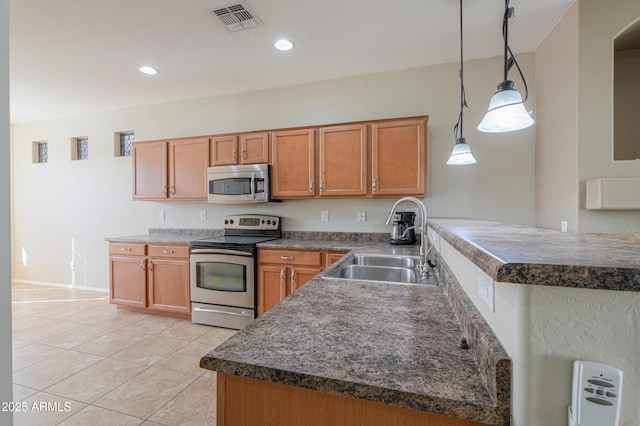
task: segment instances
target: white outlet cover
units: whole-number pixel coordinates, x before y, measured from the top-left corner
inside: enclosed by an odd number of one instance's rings
[[[164,221],[165,219],[165,212],[164,210],[160,210],[159,212],[159,216],[158,216],[160,221]]]
[[[358,211],[357,220],[359,222],[365,222],[366,220],[366,213],[363,209],[362,211]]]
[[[492,312],[495,312],[495,306],[494,299],[495,301],[494,290],[494,282],[492,278],[482,271],[478,269],[478,293],[481,299],[482,299]]]
[[[321,211],[321,221],[325,222],[329,221],[329,212],[327,211]]]

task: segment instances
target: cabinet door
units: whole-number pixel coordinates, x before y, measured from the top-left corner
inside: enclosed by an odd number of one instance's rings
[[[190,313],[189,276],[189,261],[179,260],[170,260],[153,258],[148,261],[148,307],[154,309],[168,312],[181,313]]]
[[[273,198],[312,198],[316,195],[315,169],[315,133],[313,129],[300,129],[302,130],[282,131],[271,133],[272,194]]]
[[[251,133],[249,134],[244,134],[240,136],[240,162],[243,164],[263,164],[269,162],[269,133]]]
[[[348,253],[348,251],[330,251],[324,253],[325,258],[324,259],[324,264],[325,268],[329,267],[331,265],[342,258],[344,255]]]
[[[207,200],[207,170],[209,159],[209,140],[204,138],[185,140],[170,141],[169,145],[170,153],[169,175],[170,177],[169,182],[170,186],[169,190],[170,198],[176,199]]]
[[[232,135],[230,136],[225,136],[213,137],[211,140],[211,147],[210,151],[211,155],[210,162],[210,166],[234,165],[238,164],[238,156],[237,147],[238,145],[237,136]]]
[[[319,274],[322,270],[321,268],[302,268],[296,267],[288,269],[289,277],[289,294],[293,293],[296,290],[309,281],[314,277]]]
[[[287,294],[287,268],[283,266],[259,266],[258,271],[258,316],[262,314],[285,298]]]
[[[146,259],[142,257],[126,257],[112,256],[109,258],[110,268],[110,301],[115,304],[131,306],[143,308],[146,307]]]
[[[158,141],[156,142],[142,142],[134,143],[132,147],[133,167],[133,199],[167,199],[167,141]]]
[[[426,119],[416,119],[414,120],[401,120],[382,122],[372,124],[372,195],[382,197],[411,195],[418,196],[424,196],[426,183]]]
[[[320,171],[319,196],[324,197],[351,196],[365,196],[367,192],[367,174],[368,160],[367,137],[367,124],[350,125],[321,128],[319,132],[319,165]]]

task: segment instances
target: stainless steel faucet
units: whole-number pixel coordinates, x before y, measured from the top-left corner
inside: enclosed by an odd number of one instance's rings
[[[395,202],[386,221],[386,225],[390,225],[399,205],[404,202],[411,202],[417,205],[420,210],[421,225],[410,227],[404,231],[402,238],[411,229],[418,228],[421,234],[420,251],[421,262],[420,269],[423,274],[428,274],[429,263],[427,257],[429,250],[427,250],[428,241],[427,234],[427,214],[425,205],[421,200],[414,197],[403,197]]]

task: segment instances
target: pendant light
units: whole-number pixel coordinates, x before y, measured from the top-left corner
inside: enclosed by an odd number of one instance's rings
[[[463,136],[463,111],[466,106],[468,108],[465,95],[464,84],[463,61],[463,19],[462,10],[463,12],[462,0],[460,0],[460,73],[459,71],[461,85],[460,96],[460,111],[457,123],[454,127],[454,131],[456,142],[451,155],[447,163],[449,165],[464,165],[477,163],[475,159],[466,140]]]
[[[508,132],[523,129],[531,126],[534,122],[523,106],[528,97],[528,90],[525,78],[508,44],[508,23],[509,19],[515,17],[515,12],[513,7],[509,7],[509,0],[505,0],[505,12],[503,18],[504,62],[504,80],[497,85],[498,90],[491,99],[488,109],[482,121],[478,126],[478,130],[485,132]],[[508,79],[508,72],[513,65],[515,65],[523,81],[525,90],[525,99],[523,100],[519,92],[514,89],[514,82]]]

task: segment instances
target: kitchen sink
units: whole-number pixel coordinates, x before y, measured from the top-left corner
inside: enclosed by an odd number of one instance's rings
[[[323,277],[333,279],[386,282],[390,283],[414,284],[433,285],[439,285],[433,273],[427,276],[421,275],[418,269],[419,263],[419,258],[411,256],[383,255],[377,254],[351,254],[324,272]]]
[[[334,277],[354,280],[381,281],[407,283],[417,283],[417,275],[415,269],[398,267],[359,265],[345,265],[336,270]]]
[[[389,267],[410,268],[415,268],[418,264],[418,259],[413,257],[403,256],[389,256],[381,255],[359,254],[354,254],[351,259],[353,260],[349,263],[356,265],[365,265]]]

